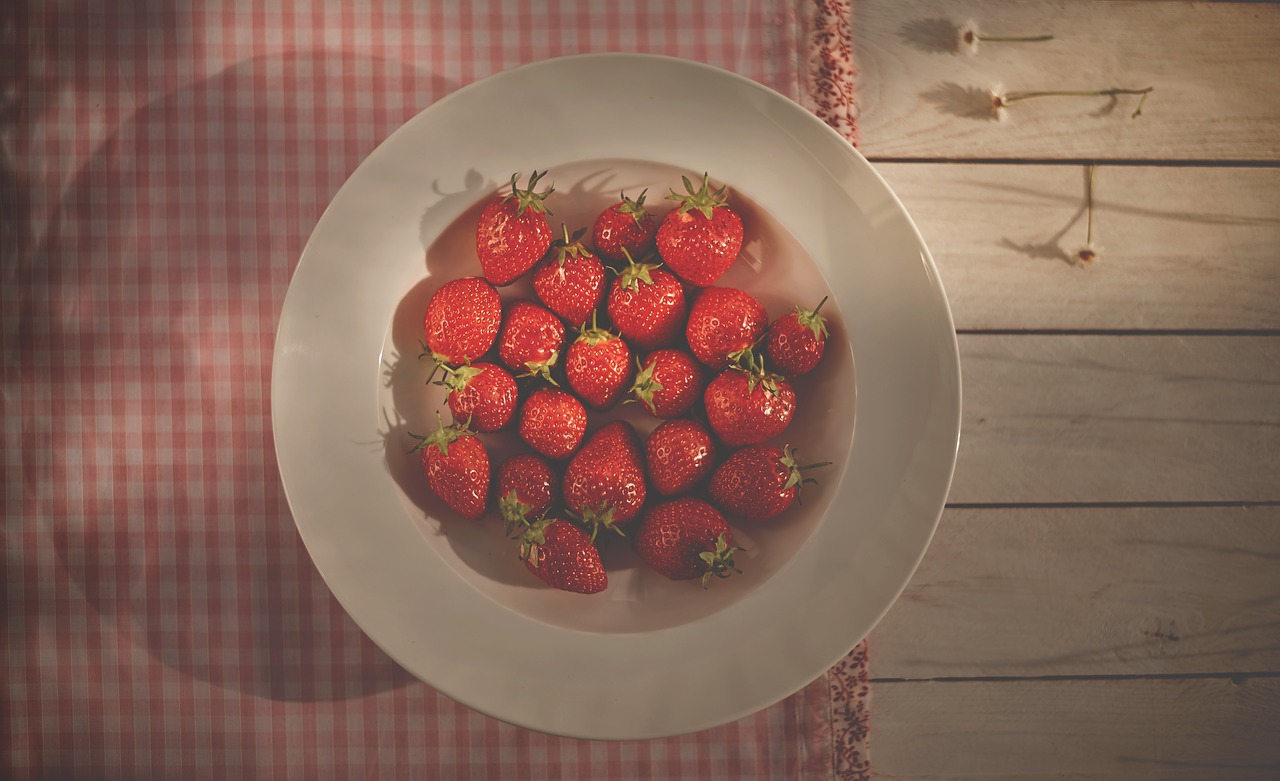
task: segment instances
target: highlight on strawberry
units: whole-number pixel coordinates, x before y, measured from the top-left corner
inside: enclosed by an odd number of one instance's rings
[[[704,173],[701,187],[696,190],[687,176],[681,178],[686,191],[683,195],[672,190],[667,199],[677,201],[678,207],[665,216],[657,231],[655,243],[659,255],[674,274],[692,285],[703,287],[711,285],[725,273],[740,253],[744,238],[744,228],[740,217],[727,203],[727,185],[715,190],[710,189],[708,173]]]
[[[517,188],[518,173],[512,175],[510,182],[511,193],[494,198],[485,206],[478,220],[476,230],[476,243],[477,255],[485,278],[498,287],[509,285],[524,275],[545,255],[551,244],[553,232],[546,217],[549,213],[544,199],[555,190],[552,186],[542,192],[535,191],[538,181],[548,173],[535,171],[530,177],[527,189]]]

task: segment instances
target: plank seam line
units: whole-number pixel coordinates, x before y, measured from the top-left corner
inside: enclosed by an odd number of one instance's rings
[[[957,335],[1002,336],[1182,336],[1209,337],[1273,337],[1280,336],[1280,329],[1124,329],[1086,328],[1073,329],[1059,328],[1003,329],[994,328],[990,329],[965,328],[956,330]]]
[[[1272,507],[1280,506],[1280,500],[1253,500],[1249,501],[1107,501],[1085,502],[949,502],[944,506],[948,509],[1062,509],[1085,508],[1239,508]]]
[[[865,156],[871,164],[941,164],[954,165],[959,164],[982,165],[1032,165],[1077,166],[1095,164],[1102,166],[1147,167],[1230,168],[1280,168],[1280,160],[1258,160],[1236,159],[1213,160],[1199,159],[1150,159],[1122,158],[1110,159],[1102,157],[1059,158],[941,157],[884,156]]]
[[[951,676],[918,678],[900,677],[870,677],[872,684],[887,683],[957,683],[980,682],[1059,682],[1084,681],[1164,680],[1228,680],[1238,685],[1250,679],[1280,679],[1280,671],[1252,671],[1235,673],[1154,673],[1075,675],[1011,676]]]

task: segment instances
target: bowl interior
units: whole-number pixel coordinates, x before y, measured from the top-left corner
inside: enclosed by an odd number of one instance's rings
[[[477,523],[458,518],[427,489],[409,433],[433,430],[437,410],[449,419],[443,388],[426,384],[431,361],[419,359],[423,314],[433,292],[452,279],[481,273],[475,250],[475,222],[490,193],[476,199],[457,219],[424,237],[423,278],[406,290],[393,315],[384,340],[376,422],[386,442],[385,458],[409,522],[420,532],[426,566],[447,566],[457,577],[498,604],[542,623],[586,632],[629,633],[653,631],[696,621],[741,599],[786,565],[826,516],[851,446],[855,405],[854,364],[836,296],[800,241],[747,194],[735,191],[729,181],[731,204],[744,220],[744,253],[717,284],[747,290],[760,300],[772,320],[798,306],[813,307],[825,296],[832,296],[823,307],[830,333],[826,354],[816,370],[794,381],[798,410],[791,426],[772,443],[793,445],[806,461],[832,461],[832,466],[814,475],[820,482],[805,486],[801,502],[771,522],[753,523],[729,518],[738,545],[745,549],[736,559],[744,574],[716,581],[705,591],[695,581],[673,582],[648,568],[634,553],[628,541],[608,534],[601,551],[611,580],[605,593],[586,597],[546,587],[522,566],[494,511]],[[596,216],[624,191],[633,198],[647,188],[646,206],[660,217],[676,204],[663,198],[671,188],[681,189],[681,175],[696,179],[702,174],[662,164],[635,160],[603,159],[556,165],[543,181],[556,187],[549,201],[554,227],[590,228]],[[589,432],[610,419],[628,419],[644,439],[660,421],[633,403],[604,413],[590,412]],[[481,435],[495,469],[507,455],[529,451],[512,431]],[[500,291],[505,300],[535,297],[527,278]],[[649,505],[660,499],[650,486]]]

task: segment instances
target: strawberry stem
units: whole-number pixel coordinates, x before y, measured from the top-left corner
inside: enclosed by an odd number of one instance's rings
[[[503,200],[516,199],[517,203],[517,217],[522,216],[525,210],[531,208],[540,213],[551,214],[543,200],[555,190],[553,186],[540,193],[534,191],[539,180],[548,173],[547,171],[539,172],[535,169],[530,178],[527,189],[523,190],[519,189],[516,184],[520,176],[519,172],[512,175],[510,184],[512,193]]]
[[[709,190],[709,176],[704,171],[704,177],[700,189],[695,191],[693,185],[687,176],[680,177],[688,194],[679,194],[672,189],[667,199],[679,202],[678,213],[684,213],[692,209],[697,209],[705,218],[710,219],[715,208],[725,206],[727,185],[715,191]]]
[[[712,577],[726,578],[735,572],[742,575],[742,570],[735,565],[733,557],[735,553],[745,549],[727,544],[726,533],[722,533],[717,536],[714,550],[701,552],[698,556],[705,565],[705,569],[701,581],[703,589],[707,588]]]

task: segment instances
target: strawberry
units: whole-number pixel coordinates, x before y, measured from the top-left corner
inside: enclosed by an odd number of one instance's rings
[[[482,432],[492,432],[504,428],[511,420],[516,408],[518,393],[516,382],[506,370],[494,363],[480,362],[455,368],[444,366],[445,378],[436,383],[450,389],[446,399],[455,420],[469,420],[476,430]]]
[[[508,526],[543,515],[557,500],[559,480],[546,460],[539,456],[531,454],[521,454],[507,458],[498,468],[496,492],[499,512]]]
[[[565,469],[562,492],[566,509],[589,527],[593,542],[601,526],[622,533],[620,527],[630,523],[639,513],[647,496],[639,437],[631,424],[624,421],[614,421],[595,431]]]
[[[675,349],[660,349],[649,353],[642,363],[637,359],[638,371],[630,391],[634,399],[643,403],[650,413],[660,418],[669,418],[682,415],[694,405],[702,394],[705,382],[700,364],[689,353]]]
[[[411,452],[420,452],[422,466],[428,485],[432,492],[462,516],[470,520],[479,520],[485,513],[490,481],[490,461],[485,447],[465,425],[455,424],[445,428],[437,412],[438,431],[426,436],[409,434],[419,442]]]
[[[672,419],[664,422],[651,432],[645,446],[647,472],[651,484],[658,494],[666,496],[686,493],[709,475],[715,465],[715,447],[711,437],[705,426],[696,421],[688,419]]]
[[[724,186],[713,192],[709,191],[708,176],[704,173],[703,185],[696,192],[687,176],[681,178],[688,194],[677,194],[673,189],[667,199],[679,202],[679,207],[666,215],[656,233],[656,247],[664,263],[681,279],[691,284],[702,287],[713,284],[736,259],[741,249],[744,233],[741,219],[726,203]]]
[[[533,285],[538,298],[550,309],[570,324],[577,326],[584,325],[603,298],[606,286],[604,266],[598,258],[583,246],[579,240],[585,230],[580,230],[571,237],[563,226],[565,237],[553,244],[553,252],[541,261],[534,270]]]
[[[594,312],[592,318],[593,327],[583,329],[575,341],[568,348],[565,359],[565,373],[569,386],[589,406],[601,410],[613,407],[629,388],[632,377],[631,351],[626,342],[609,331],[596,327]]]
[[[502,317],[500,296],[493,285],[481,277],[463,277],[447,283],[433,294],[428,304],[424,318],[425,346],[437,363],[458,365],[481,357],[492,347],[498,332]]]
[[[722,287],[709,287],[699,291],[690,308],[686,329],[687,341],[692,352],[701,362],[714,369],[724,369],[736,354],[753,346],[764,333],[768,323],[766,309],[756,298],[742,290]]]
[[[628,264],[611,283],[606,301],[607,311],[615,327],[634,346],[644,350],[650,350],[670,344],[678,338],[685,323],[686,309],[684,292],[680,283],[672,274],[659,268],[659,264],[637,263],[624,248]]]
[[[520,174],[512,174],[510,194],[493,198],[483,209],[477,223],[477,253],[485,277],[496,286],[507,286],[525,274],[540,260],[551,246],[552,230],[545,216],[548,212],[544,200],[555,188],[549,188],[540,194],[533,191],[539,180],[545,173],[534,170],[526,190],[521,190],[515,186]]]
[[[716,468],[709,487],[710,499],[724,512],[750,520],[758,521],[773,518],[787,509],[797,500],[802,484],[816,482],[813,478],[802,477],[802,470],[830,465],[830,461],[799,466],[795,458],[795,450],[788,445],[781,448],[765,444],[758,444],[745,447],[737,451]]]
[[[825,296],[813,310],[798,308],[776,320],[770,325],[765,347],[766,355],[774,367],[785,376],[798,376],[811,371],[822,358],[828,333],[825,319],[817,313],[827,300]]]
[[[502,330],[498,339],[498,354],[501,362],[514,371],[524,372],[520,376],[537,376],[557,385],[550,372],[557,362],[566,337],[565,325],[555,314],[541,306],[526,300],[515,300],[508,305]]]
[[[622,263],[626,258],[623,249],[632,257],[643,256],[653,248],[656,229],[654,219],[644,207],[646,190],[634,201],[626,197],[625,192],[620,195],[621,200],[605,209],[597,218],[593,227],[593,241],[598,255],[605,260],[615,263]]]
[[[607,575],[598,552],[585,532],[569,522],[546,516],[533,522],[520,518],[518,525],[519,554],[529,571],[551,587],[572,592],[590,594],[601,592],[607,587]]]
[[[586,430],[587,413],[581,402],[571,394],[552,388],[539,388],[528,397],[519,411],[518,435],[537,452],[553,460],[565,459],[572,455],[582,442]]]
[[[668,501],[652,506],[646,513],[634,540],[635,549],[640,558],[660,573],[673,580],[700,578],[705,588],[712,577],[728,577],[733,572],[742,572],[734,565],[733,555],[742,548],[735,547],[732,532],[721,514],[710,503],[694,498],[682,498]]]
[[[779,434],[788,426],[795,412],[796,396],[789,382],[782,376],[764,371],[753,351],[747,351],[746,366],[734,366],[723,371],[709,383],[704,393],[704,404],[710,428],[724,443],[734,446],[756,444]]]

